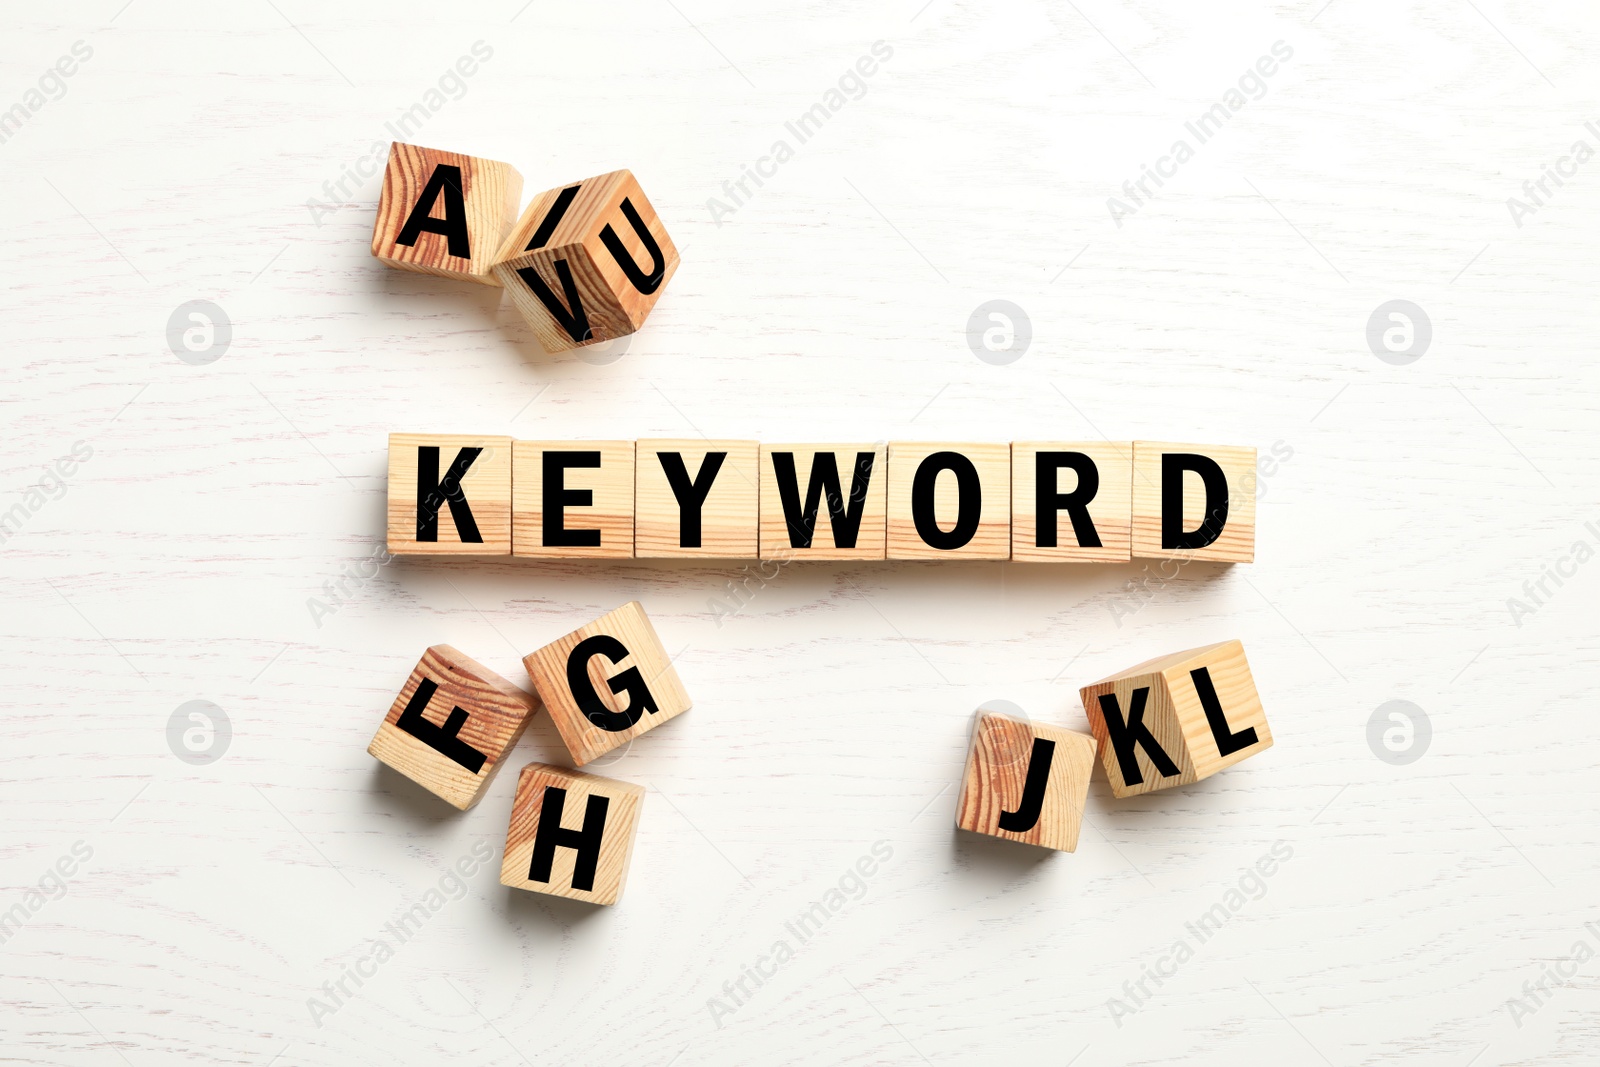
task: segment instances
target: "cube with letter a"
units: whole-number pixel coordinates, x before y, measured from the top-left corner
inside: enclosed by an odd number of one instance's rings
[[[391,147],[379,201],[371,247],[372,255],[391,267],[495,286],[501,284],[491,271],[496,254],[515,221],[522,188],[522,177],[511,165],[502,162],[396,142]]]
[[[476,804],[538,708],[534,696],[449,645],[430,646],[411,673],[369,746],[369,754],[464,811]]]
[[[1115,797],[1121,798],[1194,782],[1270,748],[1273,739],[1240,642],[1233,640],[1152,659],[1081,689],[1083,704]]]
[[[580,766],[690,709],[691,704],[667,652],[639,603],[632,601],[525,657],[524,665],[576,765]]]
[[[395,555],[504,556],[512,552],[512,440],[506,436],[398,434],[389,436],[387,519],[387,550]]]
[[[537,763],[526,766],[520,774],[509,824],[500,882],[509,887],[605,905],[617,903],[625,883],[644,793],[640,786],[587,773]]]

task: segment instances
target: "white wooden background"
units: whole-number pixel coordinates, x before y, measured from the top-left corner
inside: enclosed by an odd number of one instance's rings
[[[2,511],[22,503],[26,521],[0,548],[3,600],[0,904],[27,919],[0,947],[0,1062],[33,1064],[948,1064],[1593,1064],[1600,1032],[1600,848],[1593,554],[1518,619],[1506,604],[1600,530],[1595,334],[1600,162],[1585,162],[1518,227],[1506,205],[1600,119],[1593,7],[1521,0],[788,4],[653,0],[622,4],[102,0],[5,8],[0,106],[36,111],[0,146],[6,326]],[[568,438],[703,434],[773,440],[1148,437],[1293,449],[1265,486],[1255,564],[1190,568],[1118,620],[1139,566],[827,565],[789,566],[719,627],[711,607],[739,566],[396,563],[353,585],[319,626],[307,604],[381,542],[386,433],[404,429]],[[515,771],[463,816],[373,763],[364,746],[424,646],[448,641],[514,678],[522,654],[631,597],[642,600],[673,651],[696,707],[601,770],[650,787],[624,901],[602,910],[502,889],[496,872]],[[499,293],[383,269],[367,252],[378,182],[358,181],[326,215],[309,208],[417,102],[429,114],[411,141],[514,162],[533,191],[625,165],[635,170],[680,246],[684,262],[644,330],[606,361],[543,354]],[[1076,687],[1148,656],[1236,636],[1247,645],[1277,747],[1198,786],[1117,803],[1097,779],[1079,852],[1053,856],[953,832],[954,791],[973,709],[1001,698],[1048,722],[1083,726]],[[1280,40],[1293,58],[1120,229],[1105,205]],[[894,55],[752,198],[716,225],[707,206],[880,39]],[[893,858],[743,1006],[716,1019],[708,1004],[879,841]],[[392,938],[384,929],[485,840],[497,857],[328,1015],[309,1001]],[[1293,858],[1126,1017],[1137,984],[1276,841]],[[1372,310],[1397,297],[1426,309],[1434,339],[1409,366],[1378,360],[1364,335]],[[967,316],[992,297],[1026,309],[1034,341],[1008,366],[974,358]],[[224,309],[233,339],[215,363],[186,363],[167,343],[172,310],[202,298]],[[1368,718],[1395,698],[1420,706],[1433,730],[1421,759],[1393,766],[1368,746]],[[232,725],[221,759],[193,766],[168,747],[168,719],[189,700],[213,701]],[[560,759],[559,740],[541,718],[512,760]],[[492,56],[426,106],[442,75],[481,40]],[[93,51],[71,77],[27,95],[78,40]],[[44,469],[80,441],[93,453],[60,490]],[[92,855],[59,890],[49,871],[78,844]]]

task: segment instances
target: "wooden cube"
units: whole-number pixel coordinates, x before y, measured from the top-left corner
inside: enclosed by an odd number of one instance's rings
[[[757,558],[758,552],[759,510],[759,445],[757,441],[678,439],[640,439],[636,444],[635,522],[635,555],[640,558],[692,557],[711,558]]]
[[[463,811],[475,805],[539,707],[534,696],[449,645],[438,645],[429,647],[405,683],[368,748],[369,754]]]
[[[688,710],[692,706],[667,652],[639,602],[630,602],[527,656],[523,664],[576,765],[580,766]]]
[[[616,904],[624,888],[644,794],[641,786],[587,773],[536,763],[523,767],[519,777],[503,856],[501,883],[509,887],[605,905]]]
[[[1254,559],[1256,500],[1256,451],[1253,447],[1159,443],[1142,441],[1134,443],[1132,555],[1136,557],[1235,562],[1250,562]]]
[[[421,556],[508,556],[512,549],[512,441],[506,436],[395,434],[389,436],[387,518],[387,548],[391,554]]]
[[[492,272],[493,263],[515,220],[522,190],[522,177],[514,167],[502,162],[396,142],[391,144],[372,238],[372,254],[390,267],[495,286],[501,285]]]
[[[887,482],[886,446],[882,443],[841,444],[761,445],[760,524],[760,556],[766,560],[808,559],[845,561],[886,558]]]
[[[1081,689],[1084,706],[1115,796],[1121,798],[1198,781],[1269,748],[1273,739],[1240,642],[1233,640],[1152,659]]]
[[[889,468],[887,550],[888,559],[1008,559],[1011,545],[1010,449],[1008,444],[891,442],[888,447]]]
[[[975,719],[957,810],[956,825],[965,830],[1066,852],[1076,851],[1096,747],[1093,736],[980,709]]]
[[[680,262],[676,247],[633,175],[624,169],[542,192],[532,200],[497,254],[494,272],[546,350],[556,352],[614,339],[639,330]]]
[[[631,558],[634,553],[634,442],[628,441],[558,442],[521,440],[513,442],[513,494],[512,499],[513,555],[540,558]]]
[[[1026,442],[1012,442],[1012,560],[1042,562],[1117,562],[1131,559],[1132,487],[1133,450],[1131,442]]]

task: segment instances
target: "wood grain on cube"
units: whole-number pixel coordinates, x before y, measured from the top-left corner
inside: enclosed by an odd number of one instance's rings
[[[527,656],[523,660],[535,688],[576,765],[581,766],[688,710],[692,705],[664,646],[639,602],[630,602]]]
[[[975,718],[957,809],[956,825],[961,829],[1067,852],[1076,850],[1096,748],[1095,739],[1089,735],[993,712],[980,711]]]
[[[872,560],[886,557],[887,495],[888,474],[886,445],[882,443],[760,445],[760,554],[763,559]]]
[[[887,557],[891,559],[1008,559],[1011,546],[1010,448],[1008,444],[958,442],[891,442],[888,447],[889,480],[888,485]]]
[[[1150,659],[1081,689],[1085,710],[1115,796],[1125,797],[1195,782],[1272,747],[1272,736],[1240,642],[1234,640]],[[1142,725],[1149,733],[1141,733],[1133,720],[1143,698]],[[1117,718],[1108,722],[1107,697]]]
[[[678,252],[664,225],[630,171],[620,170],[550,189],[534,197],[497,253],[494,273],[547,352],[557,352],[613,339],[639,330],[679,264]]]
[[[369,754],[463,811],[476,804],[537,710],[537,698],[448,644],[429,647],[404,684],[368,748]]]
[[[493,262],[515,219],[522,189],[522,176],[508,163],[396,142],[391,146],[372,237],[372,254],[388,265],[400,269],[492,285],[501,284],[492,272]]]
[[[423,556],[481,556],[510,555],[512,548],[512,441],[507,436],[487,436],[391,433],[388,440],[387,548],[392,554]]]
[[[1133,450],[1131,442],[1069,442],[1021,441],[1012,443],[1012,560],[1040,562],[1117,562],[1131,559]]]
[[[634,441],[520,441],[512,444],[513,468],[512,490],[513,554],[524,558],[631,558],[634,553]]]
[[[574,770],[536,763],[522,768],[514,797],[501,870],[501,883],[509,887],[603,905],[616,904],[624,890],[645,790],[637,785]]]
[[[1139,441],[1134,443],[1133,494],[1133,556],[1148,558],[1168,558],[1231,562],[1252,562],[1254,557],[1256,517],[1256,449],[1245,446],[1180,444]]]
[[[759,512],[759,443],[755,441],[686,439],[641,439],[636,443],[635,555],[640,558],[756,558],[758,554]]]

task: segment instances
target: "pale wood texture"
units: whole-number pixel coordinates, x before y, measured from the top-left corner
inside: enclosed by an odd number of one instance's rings
[[[1150,659],[1079,690],[1114,795],[1121,798],[1192,783],[1268,749],[1274,742],[1240,641],[1232,640]],[[1162,775],[1145,746],[1133,746],[1141,781],[1130,782],[1111,743],[1100,697],[1111,693],[1125,722],[1140,689],[1149,690],[1142,722],[1179,771],[1176,775]],[[1204,711],[1192,672],[1201,667],[1206,668],[1228,728],[1234,735],[1254,730],[1255,741],[1226,756],[1220,755],[1216,737]]]
[[[499,249],[493,271],[545,349],[554,353],[610,340],[635,332],[641,327],[679,266],[679,254],[665,227],[633,175],[625,169],[546,190],[534,197]],[[576,291],[589,334],[575,337],[517,271],[532,268],[568,314],[575,314],[567,283]],[[640,291],[603,237],[608,226],[639,271],[648,274],[659,261],[664,272],[648,292]],[[652,255],[624,209],[625,200],[655,242],[661,260]],[[555,209],[562,212],[553,228],[545,225]]]
[[[1245,446],[1182,444],[1139,441],[1134,443],[1132,552],[1134,557],[1225,562],[1253,562],[1255,549],[1257,489],[1257,449]],[[1171,453],[1187,453],[1208,456],[1220,466],[1226,478],[1228,493],[1227,519],[1220,535],[1212,544],[1197,549],[1166,549],[1162,542],[1163,493],[1162,456]],[[1206,518],[1206,496],[1201,479],[1191,472],[1183,476],[1183,530],[1195,530]]]
[[[1011,444],[1012,528],[1011,559],[1029,562],[1116,562],[1131,559],[1132,442],[1082,441],[1075,442],[1018,441]],[[1056,546],[1038,545],[1037,457],[1040,452],[1078,453],[1089,458],[1098,476],[1098,489],[1085,506],[1101,545],[1081,546],[1067,510],[1056,513]],[[1079,487],[1079,479],[1073,468],[1055,470],[1054,492],[1067,495]]]
[[[512,549],[512,439],[504,436],[390,433],[388,443],[387,548],[391,554],[423,556],[509,556]],[[419,448],[438,448],[437,489],[423,493],[418,483]],[[481,542],[465,541],[448,499],[458,488],[468,507]],[[437,503],[437,541],[418,540],[418,508]],[[459,479],[451,479],[450,472],[462,449],[482,449]]]
[[[391,146],[380,194],[371,243],[372,255],[393,268],[496,286],[501,284],[491,271],[498,251],[516,218],[523,182],[521,174],[509,163],[397,142]],[[447,235],[423,230],[410,246],[395,242],[440,164],[460,168],[460,188],[470,255],[464,258],[451,254]],[[430,217],[444,219],[447,211],[445,196],[438,196],[429,213]]]
[[[367,753],[463,811],[470,808],[480,799],[537,710],[537,698],[448,644],[429,647],[406,681],[369,746]],[[397,724],[425,679],[437,686],[424,712],[424,718],[435,726],[443,726],[456,707],[468,714],[455,737],[483,756],[482,766],[475,772]]]
[[[631,558],[634,554],[634,468],[635,448],[634,441],[516,441],[512,445],[512,502],[513,556],[540,558]],[[544,456],[545,452],[598,452],[599,467],[564,467],[562,484],[567,492],[589,492],[590,504],[565,504],[563,527],[568,530],[598,530],[601,542],[595,546],[545,545],[544,496]]]
[[[861,560],[884,559],[886,552],[888,466],[886,443],[761,444],[760,496],[760,556],[765,560]],[[839,503],[846,512],[860,508],[861,519],[853,547],[841,547],[837,542],[826,490],[819,492],[810,546],[795,546],[796,536],[803,540],[803,524],[791,531],[779,484],[773,453],[786,453],[793,456],[796,501],[802,513],[808,500],[812,474],[818,455],[831,455],[838,475]],[[869,454],[871,466],[858,502],[854,491],[860,455]]]
[[[1004,560],[1010,556],[1010,444],[959,442],[890,442],[888,446],[889,483],[888,499],[887,558],[908,560],[925,559],[973,559]],[[916,474],[922,462],[935,453],[955,452],[970,460],[977,473],[981,495],[977,525],[970,538],[960,547],[942,550],[927,543],[917,530],[912,503]],[[934,481],[932,517],[936,526],[947,534],[957,529],[959,500],[957,476],[945,470]]]
[[[640,603],[630,602],[524,657],[524,665],[551,718],[576,765],[581,766],[687,711],[692,705],[668,653]],[[631,711],[639,717],[631,726],[618,729],[605,729],[587,716],[569,682],[568,666],[571,653],[580,643],[599,634],[615,638],[622,646],[615,654],[591,655],[583,669],[588,683],[608,713]],[[614,679],[628,686],[614,692],[609,683]],[[655,710],[639,714],[640,708],[652,704]]]
[[[980,711],[975,715],[956,813],[956,824],[960,829],[1066,852],[1076,851],[1096,750],[1095,738],[1087,734],[991,711]],[[1021,810],[1037,738],[1054,744],[1036,823],[1023,832],[1000,828],[1001,813]]]
[[[504,886],[602,905],[612,905],[618,902],[625,886],[645,790],[636,784],[535,762],[520,771],[506,837],[500,880]],[[542,819],[546,817],[547,788],[564,790],[559,826],[572,831],[584,829],[589,797],[605,797],[607,802],[591,889],[574,886],[574,874],[581,854],[572,847],[555,848],[547,881],[530,878],[530,867]]]
[[[746,440],[642,439],[636,443],[635,524],[635,555],[640,558],[692,557],[734,559],[758,557],[759,520],[759,442]],[[683,546],[682,513],[661,458],[663,454],[680,454],[687,478],[697,484],[706,455],[712,451],[725,454],[700,510],[700,546]]]

